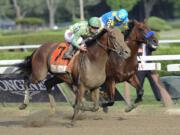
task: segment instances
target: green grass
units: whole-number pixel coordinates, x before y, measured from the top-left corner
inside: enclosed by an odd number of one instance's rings
[[[146,78],[144,84],[144,85],[143,89],[144,87],[144,94],[143,98],[144,98],[143,104],[162,104],[160,102],[156,101],[154,96],[150,85],[148,80]],[[133,101],[136,97],[136,89],[129,85],[130,90],[132,98]],[[118,83],[116,86],[121,94],[125,93],[124,92],[124,90],[123,85],[125,84],[121,83]]]
[[[160,39],[165,39],[165,40],[169,39],[167,40],[172,39],[180,39],[180,29],[171,29],[173,30],[165,31],[160,32]]]
[[[5,60],[18,59],[23,59],[27,56],[31,55],[32,52],[30,51],[25,52],[17,51],[13,52],[3,51],[2,53],[1,51],[0,60]]]
[[[21,35],[22,36],[28,34],[38,35],[39,34],[63,34],[66,28],[61,29],[63,28],[56,30],[54,30],[46,29],[34,31],[35,30],[27,30],[29,31],[25,30],[15,30],[11,31],[7,30],[0,30],[0,36],[11,36],[15,35],[13,36],[17,35]]]

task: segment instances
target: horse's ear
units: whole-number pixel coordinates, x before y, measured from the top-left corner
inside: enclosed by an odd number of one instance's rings
[[[146,19],[144,19],[143,23],[146,24],[148,24],[148,20]]]
[[[134,24],[139,24],[137,20],[133,20]]]
[[[134,20],[131,19],[127,22],[129,23],[133,23]]]

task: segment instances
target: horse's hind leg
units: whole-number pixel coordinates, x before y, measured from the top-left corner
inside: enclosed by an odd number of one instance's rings
[[[124,101],[126,105],[125,112],[129,112],[135,108],[135,105],[131,103],[130,95],[129,84],[126,82],[124,82],[124,98],[123,96],[124,100]]]
[[[108,98],[110,98],[107,100],[110,100],[106,103],[102,103],[103,111],[106,112],[108,111],[108,108],[106,107],[111,106],[114,104],[115,90],[115,81],[113,80],[108,79],[110,80],[106,80],[106,82],[104,83],[106,90],[108,94]]]
[[[54,113],[56,109],[56,105],[54,97],[52,93],[52,87],[56,85],[57,84],[62,82],[59,78],[55,77],[53,77],[45,81],[45,86],[46,86],[49,98],[50,104],[51,109],[53,113]]]
[[[24,80],[24,84],[25,90],[23,103],[20,104],[19,109],[22,110],[26,108],[28,106],[29,102],[29,88],[30,82],[28,78],[25,78]]]
[[[141,85],[142,85],[144,84],[140,84],[140,82],[136,74],[134,74],[128,81],[132,86],[136,88],[137,94],[137,98],[135,99],[135,103],[138,103],[142,101],[143,91]],[[141,82],[143,83],[144,81],[144,77],[143,77]]]

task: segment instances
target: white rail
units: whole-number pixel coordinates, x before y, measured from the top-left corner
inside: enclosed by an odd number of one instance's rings
[[[152,56],[142,56],[138,57],[138,61],[165,61],[176,60],[180,60],[180,55],[156,55]]]
[[[25,60],[0,60],[0,66],[1,66],[10,65],[8,66],[18,64],[23,62]]]
[[[138,60],[141,61],[162,61],[179,60],[180,62],[180,55],[155,55],[153,56],[144,56],[138,57]],[[159,63],[147,63],[141,62],[143,63],[139,64],[139,70],[161,70],[161,64]],[[15,65],[21,63],[25,60],[0,60],[0,66],[17,66]],[[167,66],[168,71],[180,71],[180,64],[176,64],[176,65]],[[3,71],[5,70],[4,68]]]
[[[180,55],[155,55],[153,56],[143,56],[137,57],[138,59],[138,61],[165,61],[176,60],[180,60]],[[6,65],[12,65],[21,63],[25,60],[0,60],[0,66],[3,65],[3,66]]]
[[[40,45],[15,45],[13,46],[2,46],[1,45],[0,50],[5,50],[14,49],[12,50],[19,49],[35,49],[40,47]]]
[[[180,43],[180,40],[159,40],[159,43],[163,44],[174,43]]]
[[[0,46],[0,50],[4,50],[15,49],[35,49],[40,47],[42,45],[14,45],[10,46]],[[162,44],[175,43],[180,43],[180,40],[159,40],[159,43]]]

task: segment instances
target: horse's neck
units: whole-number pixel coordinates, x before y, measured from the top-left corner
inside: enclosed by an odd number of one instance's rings
[[[136,40],[133,36],[134,35],[130,35],[130,37],[128,39],[128,43],[127,44],[131,51],[131,57],[130,55],[131,59],[133,57],[137,57],[137,53],[138,53],[139,46]]]
[[[74,80],[76,80],[76,81],[80,78],[86,87],[92,88],[97,87],[99,87],[105,80],[106,75],[105,70],[106,65],[108,58],[108,56],[107,51],[106,51],[95,43],[88,47],[88,51],[85,53],[80,53],[78,58],[77,73],[79,73],[80,77],[78,77],[78,74],[74,74]],[[102,41],[101,43],[103,43]]]
[[[95,44],[89,47],[88,46],[87,57],[92,64],[94,65],[96,63],[97,65],[104,66],[108,58],[108,56],[107,51],[96,43]],[[104,45],[104,43],[100,41],[99,42]]]

